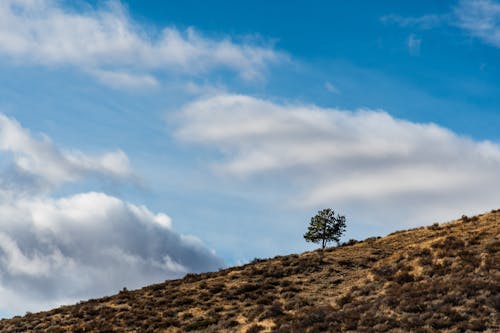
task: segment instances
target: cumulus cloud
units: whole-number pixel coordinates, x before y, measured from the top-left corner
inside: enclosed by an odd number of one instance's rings
[[[227,37],[217,39],[205,37],[191,28],[180,30],[174,27],[165,28],[158,34],[148,31],[130,18],[120,2],[109,2],[107,6],[99,9],[88,9],[82,13],[77,13],[55,0],[5,0],[0,3],[0,53],[20,62],[38,63],[45,65],[70,65],[75,66],[95,76],[103,82],[117,86],[155,85],[156,81],[150,72],[156,70],[186,74],[198,74],[219,68],[231,70],[239,74],[242,78],[250,80],[260,77],[268,64],[282,59],[283,55],[269,47],[244,42],[236,43]]]
[[[496,47],[500,47],[500,3],[489,0],[480,0],[464,1],[462,0],[454,10],[457,20],[454,24],[466,31],[472,36],[480,39],[486,43]]]
[[[0,208],[1,223],[0,230],[0,310],[12,312],[40,310],[42,308],[117,292],[122,287],[137,288],[148,284],[182,276],[188,272],[208,271],[222,267],[222,262],[213,252],[204,247],[198,239],[177,234],[172,228],[170,218],[162,213],[153,213],[145,207],[131,204],[114,197],[101,193],[89,192],[61,198],[30,198],[13,201],[2,201]]]
[[[281,193],[293,206],[309,208],[327,206],[341,207],[350,211],[359,220],[383,221],[390,226],[430,222],[429,218],[446,219],[456,216],[457,212],[479,212],[499,205],[500,195],[496,189],[500,184],[500,145],[492,142],[471,140],[434,124],[415,123],[394,118],[384,111],[365,109],[354,111],[322,108],[305,105],[284,105],[243,95],[221,95],[202,99],[185,106],[181,111],[176,135],[177,139],[217,149],[223,157],[215,162],[215,169],[223,174],[236,176],[239,180],[264,178],[285,179]],[[285,190],[291,183],[294,191]]]
[[[15,120],[0,114],[0,314],[5,315],[22,314],[26,311],[36,311],[93,297],[115,293],[123,287],[133,288],[182,276],[186,273],[214,270],[223,266],[222,261],[196,237],[179,234],[173,230],[170,217],[163,213],[155,213],[143,206],[135,205],[104,193],[90,192],[56,197],[52,192],[58,185],[79,180],[83,181],[91,175],[101,175],[105,178],[130,179],[132,174],[127,157],[122,151],[105,153],[99,156],[89,156],[77,151],[62,151],[45,136],[35,137]],[[33,188],[34,184],[50,184],[43,192]]]
[[[26,176],[43,184],[54,186],[70,181],[74,181],[88,175],[101,175],[117,179],[130,179],[133,175],[127,155],[121,150],[110,152],[97,156],[90,156],[78,151],[63,151],[53,144],[49,138],[43,135],[38,141],[28,130],[24,128],[15,120],[0,113],[0,151],[11,154],[14,173],[19,177]]]

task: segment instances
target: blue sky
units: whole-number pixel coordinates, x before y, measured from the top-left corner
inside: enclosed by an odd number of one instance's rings
[[[310,217],[320,208],[331,207],[348,216],[347,238],[363,238],[497,208],[499,200],[500,137],[496,129],[500,119],[500,3],[493,1],[422,1],[415,3],[358,1],[344,2],[305,1],[278,2],[186,1],[175,3],[152,1],[102,1],[8,0],[0,4],[0,316],[9,316],[116,292],[124,286],[132,288],[198,271],[213,270],[258,258],[314,249],[301,238]]]

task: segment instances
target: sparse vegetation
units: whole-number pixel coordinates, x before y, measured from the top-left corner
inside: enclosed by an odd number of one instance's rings
[[[246,265],[205,274],[189,274],[183,279],[168,281],[138,290],[122,290],[114,296],[91,300],[41,313],[28,313],[24,316],[0,321],[0,332],[256,332],[455,332],[498,332],[500,328],[499,318],[500,304],[500,241],[499,236],[500,214],[499,210],[485,215],[458,220],[454,222],[395,233],[383,238],[372,237],[363,241],[349,241],[341,247],[258,260]]]

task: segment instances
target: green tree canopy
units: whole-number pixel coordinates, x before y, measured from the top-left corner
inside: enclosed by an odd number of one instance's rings
[[[346,228],[346,220],[345,216],[335,215],[334,210],[329,208],[318,211],[315,216],[311,218],[310,224],[307,231],[304,235],[305,240],[308,242],[321,243],[324,250],[328,242],[335,241],[339,245],[340,239]]]

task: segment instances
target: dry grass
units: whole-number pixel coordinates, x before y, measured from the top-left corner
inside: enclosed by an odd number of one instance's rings
[[[213,332],[388,332],[499,332],[500,286],[500,242],[499,238],[500,210],[491,213],[471,218],[466,217],[451,223],[397,232],[383,238],[373,238],[360,242],[351,241],[345,246],[264,260],[257,260],[247,265],[227,269],[218,272],[187,276],[183,279],[169,281],[134,291],[125,291],[113,296],[62,307],[49,311],[0,321],[1,332],[185,332],[190,331]]]

